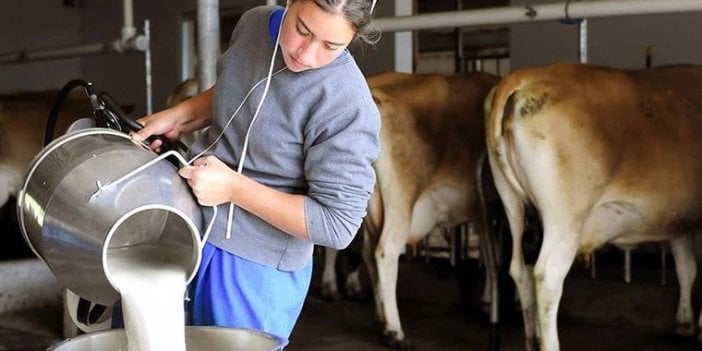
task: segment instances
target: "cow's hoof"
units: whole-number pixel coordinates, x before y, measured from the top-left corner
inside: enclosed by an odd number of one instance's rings
[[[341,296],[337,289],[331,288],[330,286],[326,285],[322,285],[321,295],[324,300],[336,302],[341,300]]]
[[[482,301],[481,308],[481,310],[484,314],[489,315],[490,315],[491,311],[491,305],[489,301]]]
[[[525,347],[526,351],[539,351],[540,348],[539,347],[538,340],[535,338],[526,338],[526,340]]]
[[[385,322],[378,317],[376,316],[374,319],[373,324],[374,330],[377,336],[381,337],[385,337],[386,334],[385,329]]]
[[[694,324],[690,323],[685,323],[683,324],[679,324],[676,326],[675,333],[676,335],[684,337],[693,337],[695,334],[695,328]]]
[[[354,301],[364,302],[368,301],[369,298],[367,294],[362,290],[348,290],[347,293],[347,299]]]
[[[397,332],[387,332],[385,336],[385,344],[389,347],[395,349],[406,350],[410,350],[414,348],[413,342],[406,337],[401,340],[397,338]]]

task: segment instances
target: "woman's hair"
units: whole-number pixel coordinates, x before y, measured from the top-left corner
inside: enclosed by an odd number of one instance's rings
[[[290,0],[291,3],[297,1],[314,1],[320,8],[329,13],[336,14],[342,14],[351,24],[356,33],[354,40],[360,40],[368,44],[376,44],[380,38],[380,31],[371,24],[372,12],[376,2],[373,0]]]

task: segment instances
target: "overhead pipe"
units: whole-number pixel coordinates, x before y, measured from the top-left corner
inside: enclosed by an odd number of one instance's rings
[[[220,50],[219,45],[220,35],[219,0],[198,0],[197,18],[198,32],[198,66],[199,90],[203,91],[208,89],[215,84],[216,78],[216,65]]]
[[[121,31],[121,38],[117,40],[113,41],[113,46],[117,52],[121,53],[128,50],[146,51],[149,46],[148,40],[145,35],[136,35],[136,29],[133,22],[133,4],[132,0],[123,0],[123,25]]]
[[[82,44],[70,45],[32,50],[26,50],[10,53],[0,53],[0,65],[7,64],[11,64],[24,63],[32,61],[47,60],[67,58],[97,54],[116,53],[122,53],[129,50],[145,51],[149,45],[148,40],[144,35],[136,35],[136,29],[133,23],[133,5],[132,0],[123,0],[123,26],[121,30],[121,37],[113,41]]]
[[[133,4],[132,0],[123,0],[123,26],[121,32],[122,35],[121,40],[125,41],[135,36],[136,34],[136,29],[134,25],[133,18]]]
[[[0,54],[0,64],[7,64],[22,63],[31,61],[48,60],[53,59],[68,58],[78,56],[96,54],[107,53],[115,51],[111,48],[111,43],[108,42],[104,43],[82,44],[36,50],[31,50]]]
[[[634,15],[676,13],[702,10],[702,1],[698,0],[610,0],[606,1],[566,2],[490,8],[473,10],[433,13],[408,16],[402,16],[383,18],[378,18],[373,21],[374,25],[383,31],[388,32],[457,27],[533,22],[563,19],[568,17],[575,18],[589,18]]]

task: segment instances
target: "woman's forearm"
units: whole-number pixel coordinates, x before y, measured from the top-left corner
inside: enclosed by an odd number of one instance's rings
[[[232,202],[247,211],[259,217],[270,224],[283,231],[289,234],[302,239],[308,239],[307,227],[305,218],[304,199],[304,195],[285,193],[259,183],[247,177],[242,177],[232,195]]]
[[[214,87],[212,87],[199,94],[192,97],[175,106],[174,108],[180,117],[179,119],[178,128],[180,132],[189,133],[201,129],[210,125],[212,118],[212,100]]]
[[[204,156],[193,161],[192,165],[182,167],[179,171],[180,175],[186,179],[199,203],[204,206],[214,206],[230,202],[283,231],[298,238],[308,239],[304,205],[305,199],[303,195],[285,193],[268,186],[259,183],[237,172],[214,156]]]

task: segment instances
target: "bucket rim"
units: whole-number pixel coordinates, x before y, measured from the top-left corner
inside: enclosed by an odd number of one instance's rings
[[[114,222],[110,228],[105,238],[106,245],[103,245],[101,255],[101,262],[105,276],[114,289],[114,283],[111,275],[108,270],[107,259],[107,255],[110,243],[118,227],[125,221],[137,213],[147,210],[163,210],[172,213],[176,215],[185,221],[193,236],[195,255],[195,264],[192,270],[189,274],[186,280],[186,285],[190,283],[197,273],[201,262],[201,254],[203,246],[199,230],[192,219],[179,209],[170,206],[158,204],[150,204],[137,207],[125,213]]]
[[[27,169],[22,186],[18,193],[16,206],[19,225],[23,237],[33,253],[46,264],[48,263],[35,247],[29,236],[25,221],[25,199],[27,195],[27,189],[32,178],[37,168],[48,155],[64,144],[74,139],[90,135],[105,134],[126,138],[131,140],[130,136],[122,132],[105,128],[87,128],[63,135],[55,139],[43,148],[33,159]]]
[[[250,328],[238,327],[214,326],[201,326],[185,325],[186,338],[190,330],[201,331],[213,330],[220,331],[239,331],[257,335],[273,341],[277,343],[279,347],[275,350],[281,350],[288,345],[289,341],[288,339],[263,331]],[[97,335],[121,334],[127,332],[122,328],[117,329],[112,329],[94,332],[92,333],[84,334],[62,340],[48,347],[45,351],[55,351],[71,342],[91,338]]]

